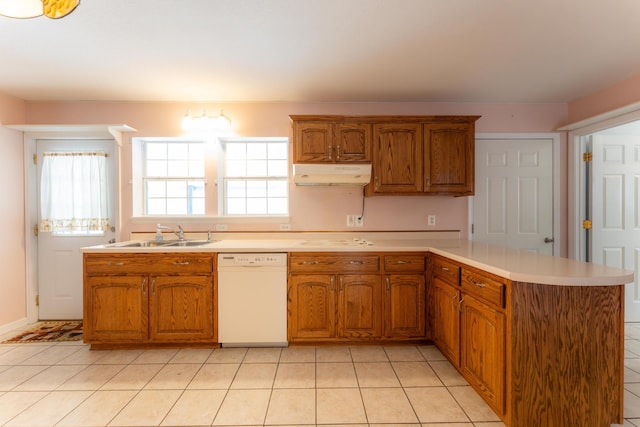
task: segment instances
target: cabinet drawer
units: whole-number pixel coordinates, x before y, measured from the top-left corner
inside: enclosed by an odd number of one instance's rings
[[[379,271],[380,267],[379,255],[354,255],[350,254],[340,255],[330,255],[322,254],[312,255],[308,254],[300,255],[292,254],[289,258],[289,263],[290,271],[294,273],[299,272],[320,272],[329,273],[333,272],[338,273],[352,272],[363,273],[374,273]]]
[[[435,256],[430,259],[432,263],[432,274],[445,282],[455,286],[458,286],[460,283],[460,266],[454,263],[439,257]]]
[[[124,254],[114,254],[110,255],[86,255],[84,260],[85,270],[88,275],[105,274],[161,274],[206,273],[210,274],[213,270],[213,257],[209,255],[202,256],[192,255],[170,255]]]
[[[462,287],[463,291],[475,296],[487,302],[495,305],[501,308],[505,308],[505,284],[497,277],[493,278],[486,274],[479,273],[469,269],[464,268],[462,271]]]
[[[425,255],[415,255],[388,255],[384,257],[384,268],[386,272],[405,272],[409,271],[416,272],[425,272]]]

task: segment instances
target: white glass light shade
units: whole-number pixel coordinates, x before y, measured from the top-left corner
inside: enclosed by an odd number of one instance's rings
[[[2,15],[13,18],[31,18],[43,15],[44,11],[42,0],[0,0],[0,15]]]

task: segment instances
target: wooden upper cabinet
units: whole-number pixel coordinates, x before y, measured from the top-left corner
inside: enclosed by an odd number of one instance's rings
[[[373,188],[368,190],[368,194],[387,193],[417,193],[422,192],[422,151],[423,127],[421,123],[380,123],[374,124],[373,131],[374,138],[373,169]]]
[[[424,160],[423,167],[425,192],[453,194],[458,195],[472,195],[474,191],[474,146],[475,139],[473,122],[465,122],[463,123],[436,123],[424,125]]]
[[[294,141],[293,146],[293,163],[323,163],[346,162],[367,162],[371,160],[371,124],[305,121],[294,121],[293,126]]]

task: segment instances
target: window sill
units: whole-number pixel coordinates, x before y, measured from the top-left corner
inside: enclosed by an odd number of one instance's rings
[[[139,216],[131,218],[131,224],[146,224],[169,223],[194,224],[266,224],[290,223],[290,216],[286,215],[280,216],[209,216],[203,215],[201,216]]]

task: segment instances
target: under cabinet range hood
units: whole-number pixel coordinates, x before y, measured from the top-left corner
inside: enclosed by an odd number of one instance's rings
[[[370,182],[372,169],[371,164],[346,164],[293,164],[294,184],[304,186],[335,185],[353,185],[364,186]]]

